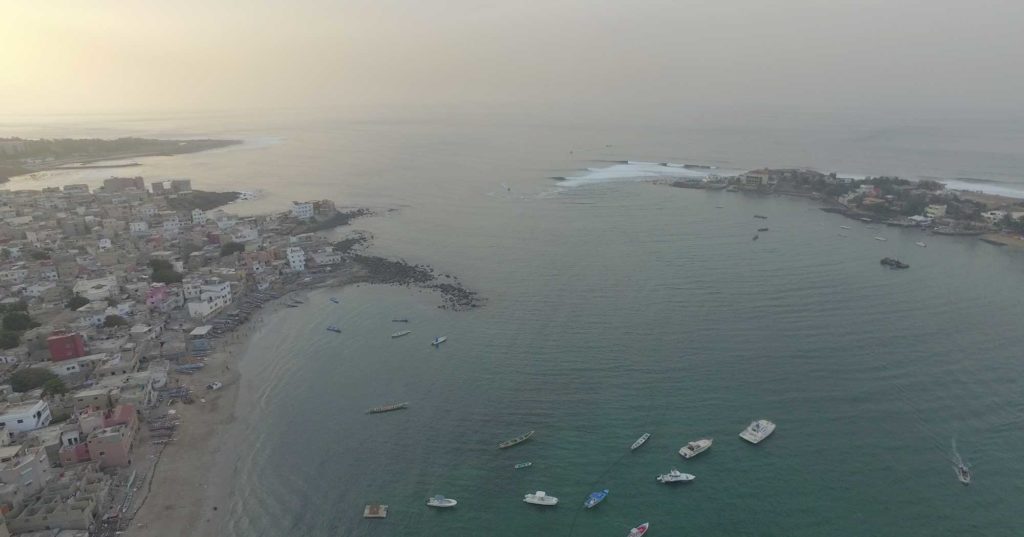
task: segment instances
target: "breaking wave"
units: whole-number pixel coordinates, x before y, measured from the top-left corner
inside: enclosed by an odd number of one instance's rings
[[[638,161],[618,161],[618,163],[602,168],[587,168],[576,175],[560,178],[559,186],[573,187],[593,184],[634,181],[639,182],[678,178],[703,178],[713,174],[722,175],[734,175],[739,172],[718,170],[710,167],[686,168],[686,164],[648,162]]]

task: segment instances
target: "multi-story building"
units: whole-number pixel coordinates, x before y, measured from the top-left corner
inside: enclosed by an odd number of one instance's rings
[[[314,204],[311,202],[293,202],[291,210],[292,216],[299,219],[311,219],[314,215]]]
[[[110,193],[116,193],[125,191],[129,189],[134,189],[144,191],[145,189],[145,184],[142,177],[123,178],[119,177],[112,177],[104,180],[103,187],[104,191]]]
[[[0,407],[0,426],[10,431],[14,434],[33,430],[48,426],[52,420],[49,405],[44,399],[13,404],[6,403]]]
[[[301,247],[289,247],[286,251],[287,259],[291,268],[296,271],[305,271],[305,253]]]
[[[85,344],[85,339],[83,335],[76,332],[56,331],[47,338],[47,345],[51,356],[51,360],[55,362],[75,358],[81,357],[86,355]]]
[[[213,278],[204,282],[200,287],[200,292],[198,297],[189,301],[186,303],[190,317],[197,318],[205,318],[231,303],[232,297],[230,283],[216,278]]]

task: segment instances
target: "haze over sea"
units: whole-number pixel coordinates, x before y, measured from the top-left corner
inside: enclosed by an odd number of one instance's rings
[[[917,231],[868,226],[825,213],[809,200],[678,189],[629,180],[633,174],[607,171],[621,161],[695,163],[737,171],[762,166],[804,166],[850,174],[985,180],[974,184],[1024,193],[1024,127],[1008,121],[851,118],[846,124],[808,118],[695,116],[679,121],[621,121],[514,118],[478,113],[409,118],[307,119],[280,113],[262,119],[226,114],[24,118],[0,127],[5,135],[64,137],[80,136],[225,137],[246,139],[244,146],[195,154],[140,159],[136,168],[50,172],[13,180],[6,188],[33,188],[78,182],[96,185],[113,172],[159,179],[186,177],[203,190],[262,190],[263,198],[228,208],[245,214],[284,209],[290,200],[331,198],[340,205],[380,208],[380,215],[353,223],[375,237],[371,249],[454,274],[488,300],[483,308],[463,313],[439,310],[437,297],[410,289],[366,286],[311,293],[306,306],[269,315],[245,356],[237,419],[229,432],[235,493],[226,507],[226,535],[496,535],[624,536],[630,527],[650,520],[652,535],[904,536],[963,535],[1017,536],[1023,526],[1024,446],[1023,256],[970,239],[924,236]],[[735,436],[752,420],[763,416],[779,424],[774,436],[755,448]],[[958,484],[949,460],[953,438],[976,474],[970,488]],[[716,438],[712,450],[688,462],[675,453],[682,444],[707,435]],[[673,467],[698,476],[693,485],[661,486],[653,478]],[[521,503],[522,494],[540,489],[563,500],[547,511]],[[459,508],[438,512],[422,505],[434,493],[458,498]],[[361,519],[364,503],[390,504],[386,521]],[[593,511],[580,510],[588,492],[610,488],[610,498]],[[367,417],[367,407],[409,400],[407,411]],[[536,429],[536,438],[511,450],[496,450],[497,442]],[[913,267],[891,272],[877,263],[882,256],[897,256]],[[628,446],[645,431],[654,434],[646,446],[632,454]],[[436,334],[450,338],[439,350],[428,344]],[[388,334],[404,327],[414,334],[393,341]],[[514,472],[511,465],[528,459],[534,467]],[[408,316],[408,327],[389,320]],[[771,229],[750,240],[760,225]]]

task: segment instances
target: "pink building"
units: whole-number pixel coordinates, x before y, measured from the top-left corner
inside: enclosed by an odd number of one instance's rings
[[[80,431],[68,431],[62,434],[59,455],[61,464],[66,466],[89,461],[98,461],[100,468],[129,466],[131,462],[130,454],[138,428],[138,420],[135,408],[131,405],[119,405],[111,409],[104,410],[93,407],[83,409],[78,415]]]

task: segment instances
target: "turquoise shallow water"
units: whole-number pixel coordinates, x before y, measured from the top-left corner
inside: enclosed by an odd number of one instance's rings
[[[486,121],[240,122],[232,118],[201,118],[184,122],[149,118],[103,129],[80,127],[83,134],[122,135],[240,136],[258,141],[240,149],[144,160],[136,172],[150,179],[187,176],[206,189],[264,189],[264,199],[234,207],[243,213],[282,209],[289,200],[329,197],[344,205],[397,209],[353,224],[374,236],[373,252],[428,264],[459,277],[489,301],[470,313],[439,310],[437,297],[406,288],[362,287],[313,292],[305,307],[269,315],[244,360],[238,420],[227,435],[235,449],[232,504],[222,511],[226,535],[397,536],[505,535],[620,536],[642,521],[652,522],[650,535],[899,536],[965,535],[1016,536],[1024,523],[1024,460],[1017,455],[1024,438],[1022,255],[967,239],[920,236],[917,232],[869,227],[822,212],[808,200],[696,191],[625,182],[561,189],[548,177],[570,175],[617,160],[701,162],[736,168],[790,163],[854,172],[1012,178],[1024,171],[1019,132],[1010,132],[990,151],[979,151],[980,139],[894,129],[863,137],[863,130],[741,131],[727,127],[490,124]],[[61,172],[13,182],[17,188],[103,179],[108,172]],[[748,446],[735,435],[759,416],[776,420],[779,430],[761,446]],[[953,438],[976,472],[971,487],[958,485],[948,459]],[[683,443],[705,436],[716,438],[712,450],[688,462],[675,453]],[[698,476],[692,485],[666,488],[653,480],[674,466]],[[544,510],[521,503],[522,494],[540,489],[562,498],[558,508]],[[443,513],[424,507],[426,496],[441,493],[459,499],[458,508]],[[360,512],[369,501],[391,505],[388,520],[363,520]],[[530,429],[538,433],[529,443],[499,452],[495,444]],[[580,510],[589,491],[610,488],[610,497],[592,512]],[[367,407],[409,400],[407,411],[367,417]],[[391,341],[394,316],[410,317],[413,335]],[[897,256],[912,264],[908,271],[888,271],[877,264],[882,256]],[[632,455],[627,448],[643,432],[654,433],[648,444]],[[450,338],[439,350],[428,344],[439,333]],[[513,463],[533,461],[531,469],[513,471]],[[772,229],[750,240],[761,225]]]

